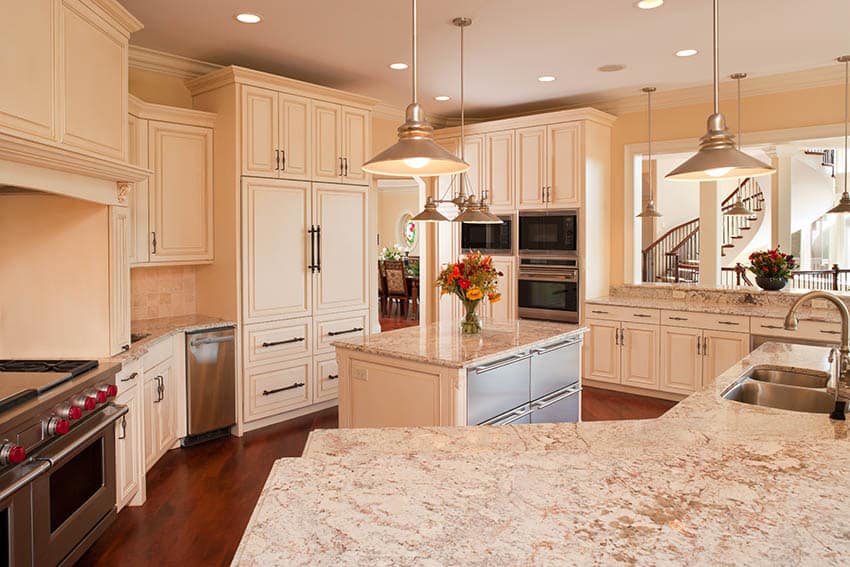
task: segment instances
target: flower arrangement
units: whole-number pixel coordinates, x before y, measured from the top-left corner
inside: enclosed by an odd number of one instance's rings
[[[386,260],[395,261],[400,260],[409,252],[409,248],[403,247],[398,244],[395,244],[391,247],[385,247],[381,250],[380,255],[381,260]]]
[[[782,289],[790,278],[793,277],[793,270],[797,267],[797,263],[793,255],[787,254],[779,251],[779,246],[776,249],[752,252],[749,257],[751,264],[748,269],[755,274],[758,285],[764,289],[769,290],[777,290]]]
[[[465,316],[460,327],[464,333],[476,333],[480,331],[481,326],[477,313],[477,308],[480,302],[486,297],[489,302],[494,303],[502,299],[498,287],[498,278],[504,275],[493,267],[491,256],[483,256],[480,251],[473,251],[459,261],[448,265],[442,270],[436,283],[442,294],[455,294],[462,302],[465,309]]]

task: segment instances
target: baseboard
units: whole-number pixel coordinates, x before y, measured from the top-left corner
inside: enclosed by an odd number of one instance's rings
[[[242,433],[252,431],[283,422],[329,408],[334,407],[338,405],[338,399],[333,399],[288,412],[256,420],[257,421],[246,422],[242,424]]]
[[[654,398],[672,401],[680,401],[689,396],[687,395],[679,394],[635,387],[619,384],[591,380],[589,379],[582,379],[583,386],[614,391]]]

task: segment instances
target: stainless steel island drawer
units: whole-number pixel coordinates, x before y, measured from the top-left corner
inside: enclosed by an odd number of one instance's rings
[[[467,377],[467,425],[477,425],[528,403],[530,398],[529,383],[531,353],[522,353],[469,369]]]

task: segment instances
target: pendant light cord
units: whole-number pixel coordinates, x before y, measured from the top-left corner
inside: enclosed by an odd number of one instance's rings
[[[654,182],[652,152],[652,90],[648,90],[647,94],[648,98],[648,150],[649,172],[649,194],[650,202],[654,202],[654,192],[653,190]]]
[[[412,0],[412,74],[413,102],[414,104],[418,103],[418,64],[417,29],[417,0]]]
[[[714,77],[714,114],[719,114],[719,39],[719,0],[713,0],[713,27]]]
[[[850,96],[847,91],[850,91],[850,68],[850,59],[844,60],[845,70],[845,89],[844,112],[844,193],[846,197],[848,193],[848,108],[850,108]]]

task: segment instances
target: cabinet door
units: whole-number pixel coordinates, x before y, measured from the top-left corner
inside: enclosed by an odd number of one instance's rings
[[[517,204],[519,209],[538,208],[545,206],[543,199],[543,187],[547,184],[546,127],[531,127],[516,130],[516,184]]]
[[[659,327],[652,325],[623,323],[621,337],[622,366],[621,383],[625,385],[646,388],[657,389],[659,384]]]
[[[514,131],[508,131],[486,135],[486,165],[485,188],[488,192],[488,204],[495,210],[513,210],[515,206],[515,199],[514,188],[515,184],[514,165]]]
[[[130,220],[128,207],[110,206],[109,236],[110,309],[110,348],[112,355],[117,354],[129,348],[130,342],[131,309],[129,247]]]
[[[62,136],[61,141],[65,144],[113,158],[126,159],[128,86],[128,40],[106,20],[80,0],[62,0],[60,27],[63,40],[61,49],[62,89],[59,99],[63,105]]]
[[[279,158],[279,176],[284,178],[306,180],[310,178],[311,152],[311,140],[310,117],[311,99],[280,93],[277,96],[278,103],[277,108],[279,140],[277,147],[280,151]]]
[[[371,150],[370,127],[370,117],[368,111],[347,107],[342,107],[342,115],[343,141],[342,155],[346,160],[344,170],[343,182],[348,184],[365,185],[368,181],[368,174],[361,168],[368,158],[368,154]]]
[[[713,331],[705,330],[703,336],[702,386],[713,383],[716,377],[734,365],[750,352],[750,339],[749,334],[724,331]]]
[[[245,323],[253,323],[283,318],[308,316],[312,313],[311,290],[312,280],[309,265],[315,252],[311,249],[311,238],[308,233],[311,221],[311,192],[309,183],[296,181],[252,179],[245,178],[242,187],[244,293],[243,298]]]
[[[468,182],[467,191],[474,193],[479,199],[484,188],[485,146],[483,135],[465,137],[464,146],[464,160],[471,166],[465,175]]]
[[[141,469],[139,461],[141,454],[141,403],[139,391],[139,387],[135,386],[127,390],[116,399],[117,404],[127,406],[129,411],[116,424],[115,430],[116,436],[116,467],[117,505],[119,510],[129,503],[138,491],[141,483]]]
[[[501,300],[495,303],[490,303],[489,300],[485,300],[488,311],[488,316],[492,319],[498,321],[507,321],[515,319],[516,313],[516,293],[514,288],[516,283],[515,268],[514,262],[512,258],[503,258],[493,257],[493,267],[504,275],[499,278],[499,288],[502,295]]]
[[[129,248],[130,252],[129,260],[131,265],[147,263],[149,261],[150,245],[149,210],[149,182],[147,178],[135,184],[128,197],[128,203],[130,218]],[[132,164],[148,168],[148,121],[129,114],[128,123],[128,161]]]
[[[311,405],[312,399],[313,361],[312,357],[304,358],[280,363],[246,368],[244,374],[244,414],[245,422],[271,416]]]
[[[159,406],[161,402],[159,394],[158,367],[156,367],[145,373],[142,396],[144,430],[143,434],[144,446],[144,467],[146,471],[150,469],[160,456],[159,447]]]
[[[160,402],[157,407],[158,419],[158,435],[157,439],[158,455],[160,456],[170,449],[176,443],[178,436],[177,414],[178,410],[177,404],[178,396],[175,371],[172,359],[168,359],[156,370],[156,375],[161,376],[162,393]]]
[[[0,18],[0,77],[4,77],[3,85],[0,89],[0,127],[49,139],[55,138],[58,58],[56,47],[57,25],[56,0],[29,0],[25,2],[14,2],[9,0],[0,3],[4,17]]]
[[[341,132],[341,106],[317,101],[313,101],[312,105],[313,115],[313,132],[314,150],[312,158],[313,164],[313,179],[328,181],[339,182],[342,174]]]
[[[317,259],[320,267],[315,279],[316,287],[314,296],[315,314],[320,314],[368,307],[368,278],[365,272],[366,261],[367,188],[322,184],[314,184],[314,218],[321,231],[317,239]]]
[[[581,204],[580,188],[581,184],[581,169],[580,124],[566,123],[547,127],[548,179],[547,207],[575,207]]]
[[[673,327],[666,327],[661,328],[661,365],[662,373],[661,390],[678,393],[692,393],[699,388],[702,369],[702,358],[698,352],[699,346],[702,339],[702,331],[698,329]]]
[[[335,353],[331,353],[315,358],[315,389],[313,403],[327,400],[336,399],[338,395],[338,385],[339,381],[338,366]]]
[[[152,247],[151,262],[200,261],[212,260],[213,254],[213,175],[212,166],[213,130],[204,127],[149,121],[150,168],[155,171],[151,178],[150,205],[150,227],[155,243]]]
[[[274,177],[278,175],[279,163],[277,154],[278,146],[278,95],[273,91],[251,86],[242,86],[242,135],[241,150],[242,174],[248,176]]]
[[[585,322],[589,330],[584,342],[585,353],[584,358],[585,362],[584,375],[587,379],[615,383],[620,383],[621,367],[621,361],[618,337],[620,329],[620,322],[588,319]]]

